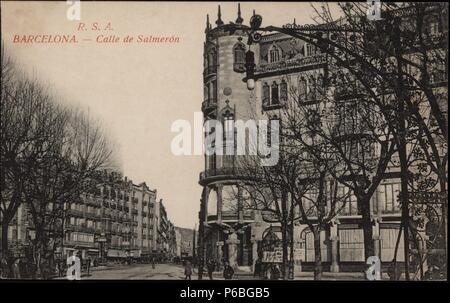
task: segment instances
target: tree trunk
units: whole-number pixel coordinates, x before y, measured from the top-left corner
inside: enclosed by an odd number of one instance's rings
[[[370,199],[366,198],[360,198],[362,197],[356,199],[361,213],[362,219],[362,223],[364,242],[364,256],[366,261],[370,257],[375,255],[375,249],[373,239],[373,234],[371,218],[370,207]]]
[[[3,218],[2,225],[1,223],[2,228],[1,237],[2,237],[1,242],[1,250],[3,255],[6,256],[8,252],[8,232],[9,222]]]
[[[288,214],[287,195],[284,191],[281,196],[282,220],[281,224],[282,240],[282,265],[281,269],[282,275],[282,279],[285,280],[287,279],[288,265],[288,249],[289,245],[288,224]]]
[[[321,251],[321,246],[320,233],[320,229],[317,225],[317,227],[313,228],[314,246],[315,261],[314,276],[314,280],[321,280],[322,278],[322,272]]]
[[[288,237],[288,231],[287,222],[282,222],[282,265],[281,269],[282,275],[282,279],[285,280],[287,279],[288,267],[288,248],[289,244]]]

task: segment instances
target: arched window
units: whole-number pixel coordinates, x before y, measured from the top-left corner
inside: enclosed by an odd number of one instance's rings
[[[215,49],[211,49],[208,54],[208,73],[212,73],[216,72],[217,60],[217,56],[216,51]]]
[[[214,189],[212,189],[209,193],[208,197],[207,212],[208,216],[211,215],[217,215],[217,200],[218,202],[217,191]]]
[[[275,45],[274,45],[270,48],[269,53],[269,63],[276,62],[280,61],[282,56],[281,51],[282,50]]]
[[[287,84],[285,80],[283,79],[280,85],[280,101],[282,102],[286,102],[288,98]]]
[[[279,104],[279,89],[278,85],[275,81],[272,83],[271,90],[271,103],[272,105],[277,104]]]
[[[246,58],[245,51],[246,53],[245,47],[242,43],[238,43],[234,46],[233,50],[234,56],[234,63],[233,68],[234,66],[234,71],[239,72],[244,72],[245,70],[245,56]]]
[[[263,105],[268,105],[270,102],[270,89],[269,85],[265,82],[263,85]]]
[[[217,87],[216,81],[211,81],[209,84],[209,98],[210,102],[215,102],[216,99]]]
[[[209,98],[209,89],[208,85],[204,85],[204,100],[208,100]]]
[[[235,185],[227,185],[222,188],[222,215],[229,216],[237,215],[238,211],[238,202],[237,204],[239,194],[238,191],[238,187]]]

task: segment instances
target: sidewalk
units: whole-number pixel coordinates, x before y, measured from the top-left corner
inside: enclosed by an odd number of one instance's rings
[[[356,272],[338,272],[340,273],[322,272],[322,280],[337,281],[365,281],[364,273]],[[251,273],[244,271],[236,270],[233,276],[233,280],[261,280],[258,278],[253,277],[253,273]],[[306,281],[310,280],[314,280],[314,272],[296,272],[294,276],[294,280],[302,280]],[[213,279],[218,280],[223,280],[223,272],[213,272]],[[386,274],[382,274],[382,280],[389,280],[389,276]],[[204,274],[204,279],[208,279],[208,275],[206,271]]]

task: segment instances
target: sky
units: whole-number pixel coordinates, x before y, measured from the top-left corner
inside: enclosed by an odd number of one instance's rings
[[[117,152],[124,175],[137,184],[145,181],[150,188],[157,190],[157,198],[162,199],[170,219],[176,226],[194,228],[197,222],[202,187],[198,184],[199,174],[204,168],[203,156],[174,156],[169,146],[176,133],[171,132],[171,123],[180,119],[190,121],[193,126],[194,112],[200,112],[203,99],[203,86],[202,81],[204,32],[207,13],[213,25],[217,15],[217,6],[221,4],[222,20],[226,23],[236,20],[238,2],[81,2],[81,20],[68,20],[66,14],[68,7],[66,1],[55,2],[1,1],[1,24],[2,38],[7,50],[12,54],[22,67],[52,87],[62,101],[89,109],[89,113],[100,120],[118,145]],[[278,2],[242,2],[241,6],[242,16],[246,25],[254,10],[263,17],[263,26],[292,23],[295,17],[297,24],[311,24],[314,13],[310,3]],[[179,43],[144,44],[140,43],[96,43],[96,37],[101,34],[106,36],[113,35],[121,39],[126,36],[179,36]],[[38,34],[57,35],[76,34],[80,43],[72,44],[42,43],[13,43],[14,35],[34,35]],[[77,31],[80,21],[91,28],[94,21],[103,29],[109,24],[112,31]]]

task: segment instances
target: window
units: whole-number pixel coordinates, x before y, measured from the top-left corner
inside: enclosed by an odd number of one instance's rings
[[[387,213],[399,211],[399,204],[400,184],[396,183],[397,184],[388,184],[380,185],[379,187],[378,196],[379,206],[381,207],[381,211]]]
[[[307,81],[304,77],[300,77],[299,84],[299,96],[301,100],[306,100],[307,96]]]
[[[341,202],[346,204],[343,208],[341,212],[342,215],[356,215],[358,214],[357,201],[356,197],[350,189],[342,186],[338,189],[340,198],[341,197],[345,197],[345,201]]]
[[[234,46],[234,63],[233,68],[234,66],[234,71],[239,72],[244,72],[245,70],[245,46],[241,43],[239,43]]]
[[[279,89],[278,85],[275,81],[272,83],[271,90],[271,105],[279,104]]]
[[[280,85],[280,101],[282,102],[286,102],[288,98],[287,85],[286,81],[283,79]]]
[[[275,45],[274,45],[270,48],[269,53],[269,63],[277,62],[281,60],[281,49],[280,49]]]
[[[314,45],[307,43],[306,46],[306,51],[305,56],[312,56],[316,54],[316,50]]]
[[[217,86],[216,81],[213,81],[209,83],[209,100],[212,100],[214,102],[217,91]]]
[[[266,83],[264,83],[263,86],[263,105],[268,105],[270,100],[270,88],[268,84]]]
[[[233,166],[234,154],[236,146],[235,143],[234,136],[235,138],[234,119],[234,115],[227,110],[224,114],[223,116],[224,134],[224,153],[223,158],[224,162],[223,166],[226,167],[231,167]]]

